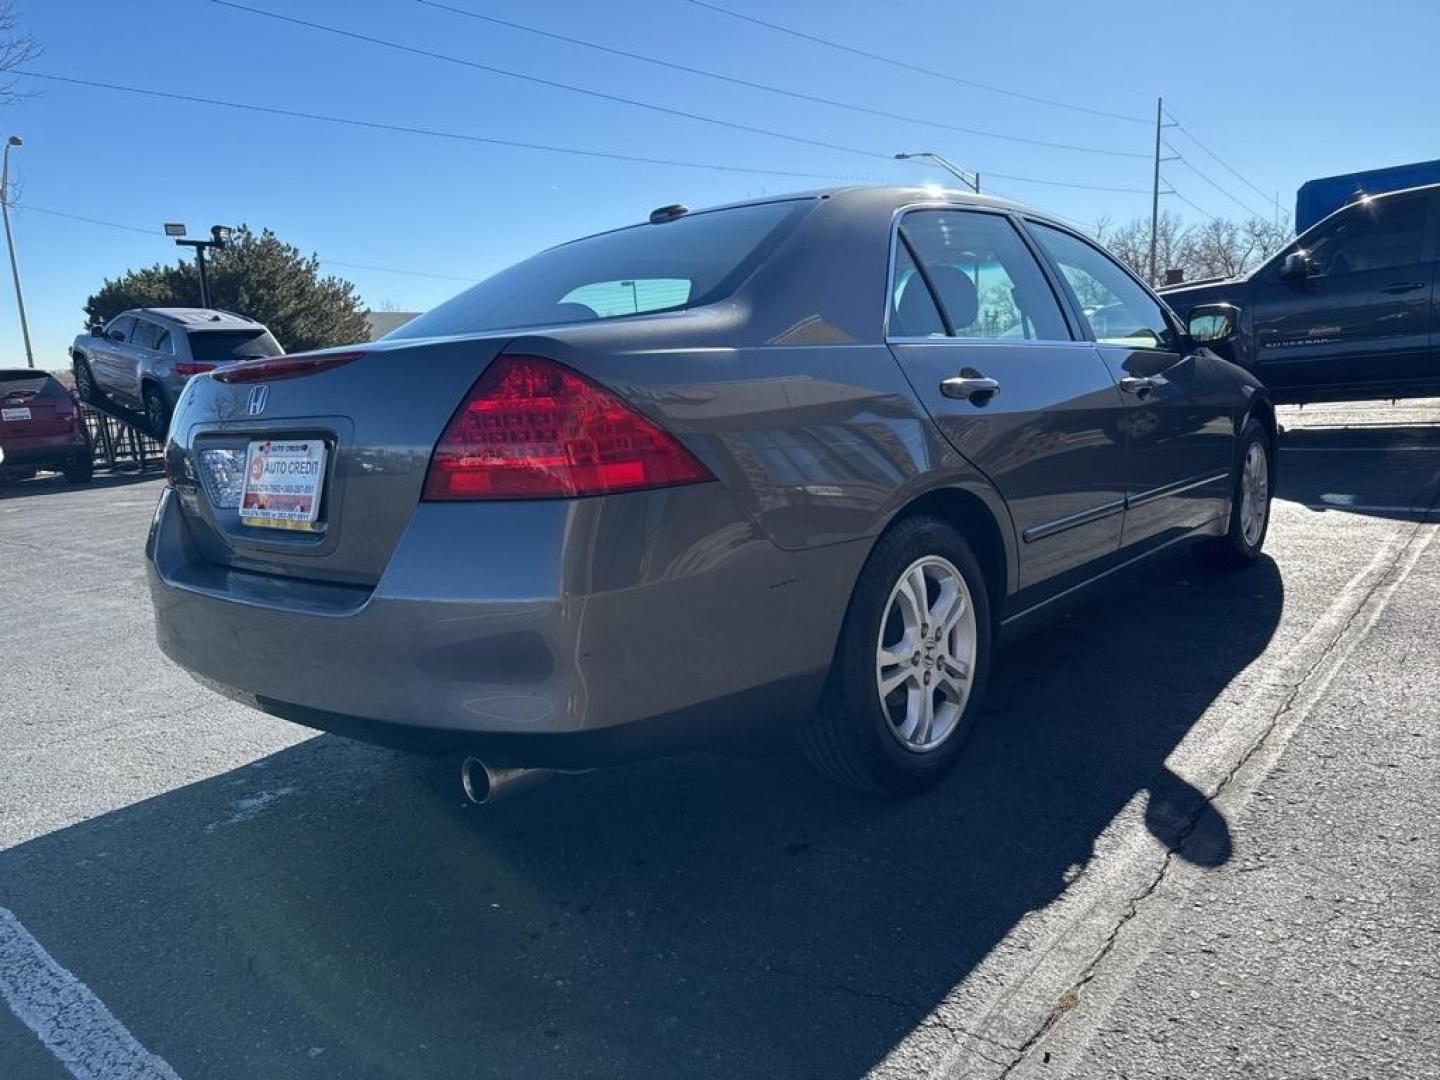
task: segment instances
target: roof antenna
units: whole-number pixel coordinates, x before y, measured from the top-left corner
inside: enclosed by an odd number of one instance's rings
[[[664,223],[678,219],[689,212],[689,207],[677,203],[664,206],[653,210],[649,216],[649,222],[653,224]]]

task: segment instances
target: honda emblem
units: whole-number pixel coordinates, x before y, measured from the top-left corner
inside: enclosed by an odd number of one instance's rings
[[[252,387],[249,392],[247,403],[247,414],[251,416],[259,416],[265,411],[268,395],[268,385],[261,384]]]

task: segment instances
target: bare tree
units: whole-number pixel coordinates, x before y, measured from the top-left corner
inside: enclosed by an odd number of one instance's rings
[[[21,29],[12,0],[0,0],[0,106],[21,95],[16,89],[16,80],[6,75],[39,56],[41,51],[39,44]]]
[[[1096,237],[1114,254],[1127,264],[1142,278],[1148,278],[1150,234],[1150,222],[1148,218],[1136,218],[1123,225],[1115,225],[1107,218],[1102,218],[1097,224]],[[1157,265],[1162,273],[1167,268],[1182,269],[1189,278],[1194,271],[1194,260],[1190,245],[1190,230],[1175,212],[1167,211],[1160,216],[1157,234]]]
[[[1248,273],[1282,248],[1294,236],[1288,220],[1268,221],[1258,217],[1243,221],[1213,218],[1200,225],[1187,225],[1177,214],[1167,211],[1161,215],[1157,237],[1157,265],[1161,273],[1178,271],[1186,281],[1208,278],[1237,276]],[[1096,223],[1095,236],[1142,278],[1148,277],[1150,231],[1148,218],[1137,218],[1119,226],[1106,216]]]

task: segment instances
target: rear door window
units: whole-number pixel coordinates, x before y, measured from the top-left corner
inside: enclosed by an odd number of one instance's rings
[[[899,338],[946,336],[946,330],[932,293],[918,269],[905,242],[899,238],[896,247],[896,260],[892,284],[889,336]]]
[[[497,329],[619,318],[712,303],[733,291],[788,232],[814,201],[806,198],[694,213],[664,223],[633,226],[561,245],[508,268],[388,334],[388,338],[415,338],[469,333]]]
[[[1010,221],[1000,214],[960,210],[916,210],[905,215],[899,231],[924,271],[923,276],[943,312],[952,336],[971,339],[1071,341],[1060,306],[1035,259]]]
[[[136,319],[131,341],[138,347],[154,350],[162,329],[155,324],[143,319]]]

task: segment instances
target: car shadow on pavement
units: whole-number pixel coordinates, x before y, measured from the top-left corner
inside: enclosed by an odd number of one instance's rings
[[[1440,425],[1377,425],[1361,427],[1292,427],[1285,430],[1280,440],[1278,497],[1302,504],[1316,513],[1336,512],[1391,519],[1416,520],[1434,515],[1440,493]]]
[[[1230,857],[1225,820],[1164,763],[1207,708],[1272,639],[1285,598],[1278,568],[1267,559],[1241,574],[1209,575],[1182,557],[1156,567],[1102,605],[1084,609],[1004,652],[982,724],[960,769],[924,796],[895,803],[860,797],[820,781],[790,756],[745,745],[555,780],[532,794],[482,810],[461,807],[455,774],[439,764],[322,735],[237,769],[20,845],[0,856],[0,900],[181,1077],[581,1076],[860,1077],[898,1043],[1029,913],[1053,903],[1090,861],[1098,835],[1139,794],[1152,832],[1191,861],[1214,866]]]
[[[85,484],[77,485],[68,483],[62,474],[45,472],[29,479],[0,481],[0,501],[111,488],[119,488],[138,483],[163,479],[164,473],[157,468],[145,471],[97,472],[92,480]]]

